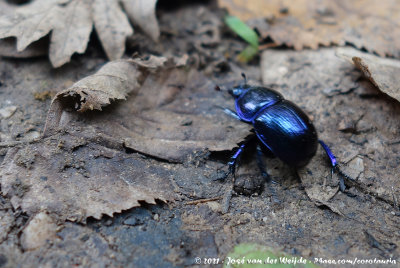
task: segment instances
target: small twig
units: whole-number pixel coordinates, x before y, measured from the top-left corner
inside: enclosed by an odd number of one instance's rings
[[[222,197],[214,197],[212,198],[208,198],[195,200],[186,202],[185,205],[196,205],[200,203],[204,203],[218,200],[222,199]]]

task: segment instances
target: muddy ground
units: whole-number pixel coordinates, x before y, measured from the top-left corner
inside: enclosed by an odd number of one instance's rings
[[[57,222],[57,236],[38,248],[27,250],[21,241],[22,232],[32,216],[13,206],[9,196],[0,196],[0,267],[31,266],[64,267],[70,265],[104,267],[206,267],[196,263],[196,258],[220,258],[219,267],[227,254],[239,243],[250,242],[269,246],[299,257],[330,259],[399,259],[400,215],[397,199],[399,195],[399,134],[400,104],[377,90],[354,66],[335,56],[335,48],[324,48],[314,51],[296,51],[283,47],[268,50],[264,54],[263,67],[260,55],[247,64],[239,63],[235,57],[246,45],[221,24],[223,13],[211,4],[190,4],[171,9],[160,9],[158,16],[162,34],[160,44],[155,44],[139,32],[129,41],[126,56],[138,51],[140,55],[153,54],[167,56],[189,54],[189,68],[199,71],[210,84],[229,85],[241,81],[240,73],[246,73],[251,83],[265,84],[271,86],[304,109],[314,122],[321,138],[330,145],[341,162],[350,163],[359,156],[364,160],[356,181],[346,180],[347,189],[345,193],[337,192],[327,205],[311,200],[308,182],[296,171],[275,158],[266,157],[267,170],[276,184],[264,184],[255,164],[254,151],[250,150],[244,157],[237,174],[237,190],[248,194],[233,194],[227,214],[223,212],[223,198],[230,186],[230,180],[220,181],[216,180],[225,169],[232,151],[209,152],[186,159],[184,163],[171,163],[124,148],[111,148],[125,164],[139,168],[164,166],[163,172],[172,180],[179,197],[175,202],[164,203],[160,201],[155,205],[147,204],[99,219],[89,218],[85,224],[71,221]],[[0,62],[0,108],[15,107],[15,111],[1,118],[0,133],[0,163],[15,147],[22,151],[26,143],[13,145],[11,141],[21,141],[38,137],[42,132],[53,95],[76,81],[95,72],[107,61],[96,37],[92,36],[88,51],[83,55],[76,55],[69,64],[54,70],[46,58],[22,59],[3,58]],[[75,160],[83,163],[81,169],[90,169],[91,162],[85,160],[95,144],[74,147]],[[317,172],[331,172],[328,163],[322,161],[316,168]],[[30,151],[26,150],[23,161],[30,163]],[[205,202],[191,202],[200,199],[211,199]],[[223,99],[229,102],[231,96],[223,95]],[[108,147],[100,142],[98,146]],[[23,188],[19,194],[24,195]]]

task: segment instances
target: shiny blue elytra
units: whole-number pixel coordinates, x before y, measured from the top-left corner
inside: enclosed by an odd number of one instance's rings
[[[259,141],[277,157],[289,165],[295,167],[305,166],[310,161],[317,151],[318,143],[322,146],[331,162],[332,170],[337,166],[337,160],[329,148],[323,141],[319,140],[317,133],[313,124],[306,114],[295,104],[285,99],[281,94],[274,90],[265,87],[255,86],[251,86],[246,83],[246,78],[243,73],[244,83],[227,91],[234,97],[236,112],[227,109],[223,109],[226,113],[242,121],[253,125],[255,133]],[[238,149],[231,158],[229,164],[231,172],[234,172],[237,160],[245,148],[246,141]],[[261,171],[266,174],[264,168],[260,167]]]

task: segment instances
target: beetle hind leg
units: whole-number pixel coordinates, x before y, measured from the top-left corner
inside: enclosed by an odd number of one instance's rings
[[[333,167],[334,169],[337,165],[337,161],[336,158],[328,146],[321,140],[319,140],[319,142],[325,151],[331,162],[332,169]]]
[[[335,156],[327,145],[321,140],[319,140],[319,142],[323,148],[326,154],[329,158],[331,163],[331,177],[333,177],[333,173],[338,169],[338,165],[337,160]],[[340,191],[344,192],[346,190],[346,186],[344,180],[342,175],[341,177],[341,172],[339,172],[339,187]]]

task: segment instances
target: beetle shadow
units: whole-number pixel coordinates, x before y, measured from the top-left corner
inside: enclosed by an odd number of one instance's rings
[[[255,139],[249,142],[240,158],[239,162],[237,163],[233,188],[235,193],[239,195],[252,196],[263,195],[266,197],[270,197],[273,203],[281,203],[283,196],[283,190],[290,188],[301,183],[295,168],[291,167],[284,163],[276,157],[265,146],[261,146],[262,152],[262,157],[261,159],[271,180],[269,181],[263,176],[257,162],[257,147],[258,141]],[[209,156],[210,160],[225,164],[227,166],[224,170],[226,176],[218,178],[218,180],[224,183],[232,183],[226,180],[228,176],[228,162],[232,155],[233,150],[231,151],[227,151],[211,152]]]

